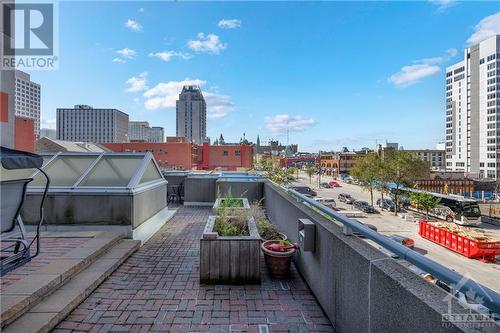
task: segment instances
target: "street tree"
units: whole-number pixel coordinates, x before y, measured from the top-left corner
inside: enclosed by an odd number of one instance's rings
[[[395,211],[395,215],[397,215],[399,204],[399,199],[401,192],[404,187],[409,187],[411,188],[415,186],[417,180],[425,178],[429,173],[429,167],[428,163],[420,159],[409,152],[402,150],[390,150],[385,152],[383,157],[384,161],[383,165],[385,169],[386,176],[388,181],[393,183],[394,188],[394,196],[396,208]]]
[[[373,192],[377,185],[380,181],[380,174],[381,160],[378,154],[373,153],[369,153],[367,156],[359,158],[357,162],[353,167],[351,171],[351,174],[360,181],[360,185],[366,190],[370,192],[371,206],[373,207],[374,203]]]
[[[317,173],[317,169],[315,165],[310,164],[305,167],[305,173],[309,176],[310,184],[312,183],[312,176]]]
[[[412,203],[419,209],[423,209],[426,213],[426,217],[428,220],[429,216],[429,212],[439,205],[441,199],[435,197],[431,194],[426,192],[411,192],[410,196]]]

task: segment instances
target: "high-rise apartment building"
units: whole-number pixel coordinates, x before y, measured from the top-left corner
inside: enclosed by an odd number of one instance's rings
[[[500,157],[500,124],[500,35],[496,35],[485,40],[464,50],[464,59],[460,62],[448,67],[446,73],[446,169],[456,171],[463,171],[474,176],[489,178],[500,178]]]
[[[69,141],[90,142],[128,142],[128,133],[129,115],[116,109],[96,109],[86,105],[75,105],[75,108],[57,108],[57,139]]]
[[[149,135],[149,140],[147,141],[154,143],[160,143],[165,141],[164,136],[164,129],[165,128],[161,127],[154,126],[150,128]]]
[[[31,81],[30,75],[17,69],[15,72],[15,116],[34,120],[34,130],[36,138],[40,136],[40,110],[41,92],[40,85]]]
[[[176,102],[176,135],[179,136],[185,137],[189,140],[197,144],[202,144],[206,139],[206,104],[201,89],[197,86],[184,86],[178,100]]]

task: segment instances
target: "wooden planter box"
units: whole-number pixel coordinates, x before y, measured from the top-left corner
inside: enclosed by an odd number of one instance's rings
[[[247,198],[233,198],[235,199],[242,200],[243,206],[241,207],[237,207],[225,208],[226,211],[228,216],[237,215],[238,210],[239,211],[248,211],[250,208],[249,202]],[[221,205],[222,201],[227,200],[224,198],[217,198],[214,204],[212,209],[214,213],[218,214],[217,210],[220,205]]]
[[[211,284],[252,284],[261,282],[260,267],[260,249],[261,239],[259,234],[253,217],[249,217],[248,222],[249,236],[236,236],[224,237],[213,231],[214,223],[218,216],[209,216],[204,232],[200,241],[200,283]]]

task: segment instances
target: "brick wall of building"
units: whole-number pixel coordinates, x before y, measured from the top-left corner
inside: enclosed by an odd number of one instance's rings
[[[160,168],[165,169],[175,168],[176,169],[185,169],[189,170],[196,166],[198,154],[197,151],[197,146],[189,142],[165,142],[159,143],[137,142],[131,142],[127,143],[102,143],[103,146],[115,152],[151,152],[153,155]]]
[[[34,119],[30,119],[18,117],[15,117],[15,149],[23,151],[34,152],[35,134],[34,128],[35,124]]]
[[[202,149],[201,160],[198,166],[198,169],[209,170],[217,169],[218,168],[229,171],[234,171],[240,168],[253,168],[253,147],[245,144],[239,145],[228,145],[212,146],[207,143],[204,143]]]

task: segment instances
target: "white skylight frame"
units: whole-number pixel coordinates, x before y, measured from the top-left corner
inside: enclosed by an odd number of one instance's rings
[[[125,194],[140,192],[167,183],[162,173],[151,152],[139,153],[126,152],[122,153],[98,152],[94,153],[66,152],[60,152],[53,154],[51,153],[39,154],[43,156],[51,156],[48,162],[43,166],[43,170],[51,165],[56,159],[68,156],[95,156],[95,158],[81,174],[72,186],[50,186],[49,192],[66,192],[89,193],[127,193]],[[103,158],[108,158],[112,159],[114,157],[131,157],[139,159],[141,156],[142,159],[129,180],[126,186],[81,186],[82,183]],[[139,184],[146,169],[151,161],[157,170],[160,178],[141,184]],[[28,186],[28,192],[38,192],[43,190],[43,186]],[[37,170],[31,176],[32,179],[39,171]]]

